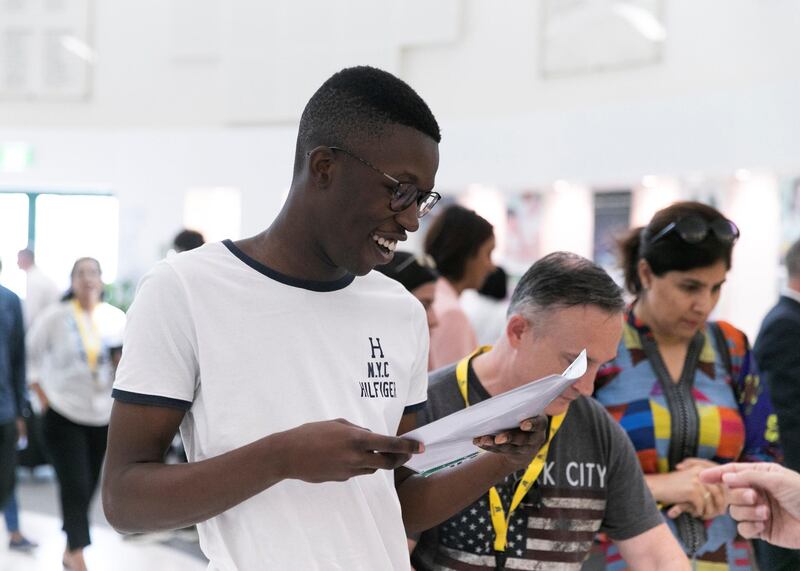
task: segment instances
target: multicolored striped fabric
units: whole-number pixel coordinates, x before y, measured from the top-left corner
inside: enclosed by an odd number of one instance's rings
[[[692,394],[698,416],[697,457],[716,462],[774,460],[779,457],[776,418],[764,386],[760,382],[746,336],[728,323],[718,322],[728,347],[731,372],[727,371],[726,360],[716,346],[714,336],[707,324],[704,330],[705,341],[700,354],[692,386]],[[617,358],[600,369],[597,378],[595,396],[630,436],[645,475],[669,472],[668,456],[672,431],[672,415],[655,371],[643,350],[642,336],[652,336],[650,330],[635,318],[632,308],[629,312]],[[751,570],[751,556],[748,543],[738,536],[732,519],[726,515],[705,522],[707,540],[697,553],[697,570]],[[607,570],[620,571],[628,568],[614,546],[606,544]],[[668,522],[675,533],[673,521]]]

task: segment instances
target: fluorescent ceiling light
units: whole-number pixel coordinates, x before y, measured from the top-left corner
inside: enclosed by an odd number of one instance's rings
[[[72,35],[65,35],[60,37],[62,47],[76,56],[90,64],[94,64],[96,60],[96,54],[95,50],[82,40]]]
[[[625,20],[644,37],[653,42],[663,42],[667,36],[665,28],[656,18],[653,13],[640,6],[627,2],[615,2],[612,9],[615,13]]]
[[[652,188],[658,185],[658,177],[654,175],[645,175],[642,179],[642,186],[649,188]]]

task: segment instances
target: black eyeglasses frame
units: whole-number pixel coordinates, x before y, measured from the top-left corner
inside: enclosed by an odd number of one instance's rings
[[[441,195],[435,191],[422,191],[416,185],[406,182],[402,182],[378,168],[370,162],[341,147],[333,146],[328,146],[331,150],[341,152],[360,162],[375,171],[384,176],[394,184],[393,193],[389,207],[394,212],[401,212],[408,208],[412,203],[416,202],[417,206],[417,218],[421,219],[433,209],[437,202],[441,199]]]

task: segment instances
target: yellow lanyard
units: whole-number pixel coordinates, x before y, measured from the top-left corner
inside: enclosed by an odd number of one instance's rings
[[[545,465],[550,443],[563,422],[566,412],[551,418],[548,440],[540,449],[526,470],[515,492],[507,515],[504,510],[498,491],[494,485],[489,491],[490,513],[495,534],[494,547],[495,552],[504,552],[507,544],[507,534],[511,517],[539,476]],[[467,407],[469,406],[468,393],[468,374],[469,364],[474,357],[491,350],[491,346],[482,346],[460,361],[456,368],[456,378],[460,392]]]
[[[88,367],[93,376],[96,374],[98,358],[101,348],[101,338],[95,322],[92,315],[88,313],[88,321],[87,316],[76,299],[71,300],[74,315]],[[87,320],[91,328],[87,330]]]

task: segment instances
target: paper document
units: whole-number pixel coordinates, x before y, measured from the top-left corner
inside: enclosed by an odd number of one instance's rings
[[[542,414],[547,405],[585,373],[588,367],[585,348],[570,366],[560,375],[551,375],[480,402],[403,435],[409,439],[424,442],[425,452],[413,455],[411,460],[404,465],[417,472],[428,474],[476,454],[482,450],[471,443],[475,437],[495,434],[517,428],[523,420]]]

